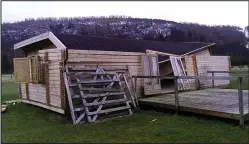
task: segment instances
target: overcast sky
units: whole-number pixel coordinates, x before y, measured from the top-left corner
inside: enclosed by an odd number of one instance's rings
[[[144,1],[138,2],[131,2],[127,1],[121,2],[113,1],[105,2],[73,1],[75,2],[61,1],[49,2],[43,1],[37,2],[33,1],[27,2],[22,1],[18,2],[10,1],[3,1],[2,4],[2,18],[3,22],[11,22],[23,20],[26,18],[51,17],[65,17],[88,16],[98,16],[121,15],[143,18],[153,18],[170,20],[178,22],[192,22],[201,24],[214,25],[234,25],[239,26],[243,28],[248,25],[248,1],[236,2],[237,1],[225,2],[210,1],[204,2],[166,2],[148,2]]]

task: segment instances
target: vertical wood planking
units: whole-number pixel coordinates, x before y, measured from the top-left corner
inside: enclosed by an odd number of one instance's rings
[[[45,69],[44,67],[45,71],[45,82],[46,96],[46,104],[49,105],[50,105],[50,98],[49,94],[50,96],[49,87],[49,74],[48,59],[48,53],[46,50],[44,53],[44,57],[45,67],[44,65]]]
[[[66,52],[65,54],[65,50],[62,50],[61,53],[61,60],[62,62],[60,64],[60,81],[61,79],[60,86],[61,101],[61,105],[62,109],[64,109],[65,111],[66,107],[65,94],[65,88],[64,83],[65,85],[64,81],[63,74],[64,65],[65,57]]]
[[[194,76],[198,76],[198,69],[197,65],[196,56],[194,55],[192,56],[193,64]],[[199,80],[193,80],[194,82],[194,89],[199,89],[200,85],[200,84]]]

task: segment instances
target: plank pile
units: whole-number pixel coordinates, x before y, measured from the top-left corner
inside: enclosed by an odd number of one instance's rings
[[[69,105],[73,122],[75,124],[82,122],[94,122],[100,117],[105,115],[125,113],[132,114],[130,103],[131,102],[134,104],[132,105],[136,107],[134,99],[131,93],[132,93],[126,81],[121,80],[121,76],[124,80],[128,80],[127,79],[124,74],[115,72],[106,72],[102,67],[91,68],[71,66],[66,66],[66,70],[63,75],[64,75],[64,80],[67,92],[68,100]],[[128,88],[130,93],[131,101],[126,96],[125,88],[122,83],[126,83],[126,88]]]

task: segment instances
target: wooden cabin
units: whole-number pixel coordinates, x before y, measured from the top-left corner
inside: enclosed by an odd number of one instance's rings
[[[130,75],[173,75],[172,66],[168,56],[164,56],[155,54],[150,54],[146,53],[147,49],[182,56],[183,62],[187,75],[204,75],[209,70],[230,70],[230,59],[226,56],[211,56],[210,48],[214,48],[215,44],[203,43],[184,43],[165,42],[138,40],[129,40],[110,38],[92,37],[75,35],[61,34],[55,34],[51,32],[47,32],[20,42],[14,45],[15,58],[14,59],[14,70],[15,80],[19,85],[19,92],[22,102],[38,106],[63,114],[66,112],[67,103],[65,85],[63,78],[63,71],[65,70],[65,66],[73,66],[96,67],[100,66],[106,69],[112,69],[128,71]],[[154,94],[162,93],[164,88],[167,89],[171,88],[171,81],[167,80],[154,80],[138,79],[136,90],[138,97]],[[191,89],[197,89],[199,86],[197,82],[193,80],[191,82]],[[217,81],[215,85],[222,85],[230,83]],[[210,81],[202,81],[201,85],[209,85]]]

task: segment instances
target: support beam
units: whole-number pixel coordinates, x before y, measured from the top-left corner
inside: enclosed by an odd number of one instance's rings
[[[240,120],[240,124],[241,126],[244,125],[244,109],[243,100],[243,96],[242,81],[242,77],[238,77],[238,94],[239,106]]]
[[[175,77],[174,80],[175,96],[175,105],[176,113],[180,112],[179,111],[179,99],[178,90],[178,86],[177,77]]]
[[[179,55],[176,55],[168,53],[162,52],[151,50],[147,49],[149,50],[146,50],[146,53],[149,54],[154,54],[168,56],[174,56],[179,57]]]
[[[44,55],[44,59],[45,65],[44,63],[45,78],[45,82],[46,96],[46,105],[50,106],[50,99],[49,84],[49,74],[48,59],[48,52],[45,52]]]
[[[214,89],[214,80],[212,80],[212,86]],[[214,76],[214,72],[212,72],[212,76]]]

